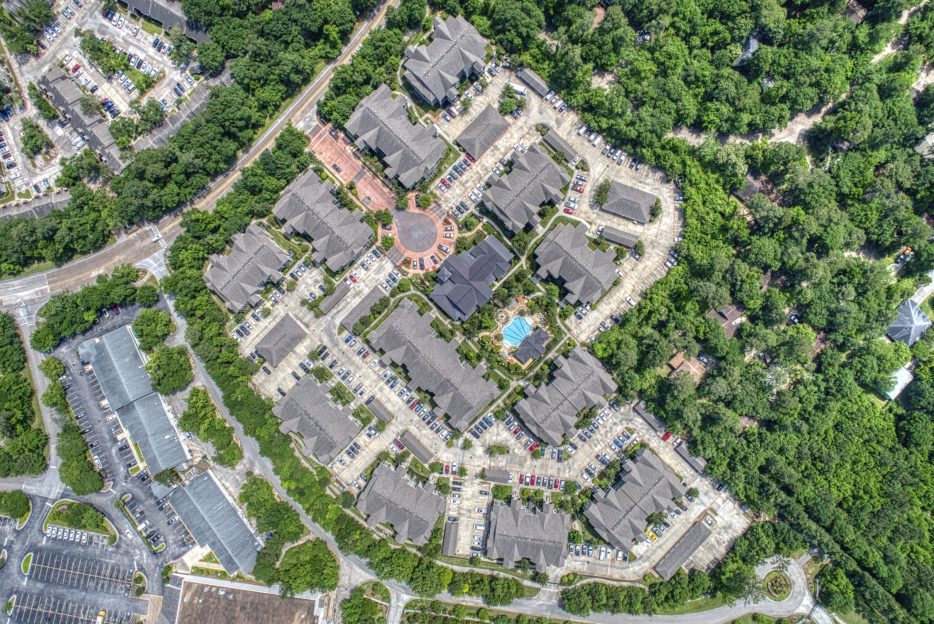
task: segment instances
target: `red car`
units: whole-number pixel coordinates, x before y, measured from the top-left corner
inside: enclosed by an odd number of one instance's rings
[[[570,208],[567,207],[563,209],[563,211],[565,214],[572,215],[574,214],[574,210]]]
[[[519,484],[524,484],[524,474],[522,473],[520,473],[518,481]]]
[[[583,186],[574,186],[573,189],[575,192],[582,193],[584,189]]]
[[[357,279],[355,275],[352,273],[351,272],[348,276],[352,283],[357,283]]]
[[[662,437],[663,441],[667,441],[671,438],[672,434],[670,432],[666,432]]]
[[[560,488],[560,481],[557,479],[555,479],[553,487],[553,489],[557,489],[556,490]]]
[[[81,67],[80,64],[75,64],[72,69],[72,72],[75,73],[80,70]]]
[[[538,443],[534,443],[533,445],[529,447],[529,451],[530,453],[534,453],[539,447]]]

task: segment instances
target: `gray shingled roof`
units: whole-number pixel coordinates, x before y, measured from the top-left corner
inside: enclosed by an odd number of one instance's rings
[[[178,433],[166,412],[160,396],[154,392],[140,352],[131,331],[131,326],[126,325],[97,338],[84,341],[78,347],[79,358],[91,366],[109,406],[117,415],[132,439],[139,447],[144,460],[153,474],[182,465],[189,457],[187,451],[178,438]]]
[[[544,98],[550,90],[546,81],[539,76],[536,72],[528,68],[520,68],[516,70],[516,76],[532,89],[535,93]]]
[[[333,293],[324,297],[319,305],[319,308],[322,314],[327,314],[350,292],[350,287],[342,280],[337,284]]]
[[[658,433],[664,433],[667,428],[666,424],[658,417],[653,412],[649,411],[644,401],[640,400],[633,408],[634,412],[638,415]]]
[[[404,97],[393,98],[388,85],[381,84],[375,91],[361,101],[345,125],[346,130],[353,136],[358,147],[371,150],[382,158],[386,166],[385,174],[390,178],[396,178],[403,187],[412,188],[435,171],[446,151],[446,143],[437,137],[437,130],[432,126],[427,127],[410,122],[406,112]]]
[[[517,413],[532,433],[542,440],[554,446],[560,445],[565,434],[572,435],[578,414],[583,410],[599,405],[605,397],[615,391],[616,387],[610,376],[599,361],[579,346],[574,348],[566,355],[555,359],[556,368],[548,382],[535,387],[530,384],[525,388],[526,396],[514,407]]]
[[[174,468],[184,463],[190,458],[184,446],[179,439],[178,434],[167,413],[161,398],[158,394],[152,393],[116,410],[121,423],[129,433],[130,437],[138,446],[151,474],[158,474],[164,470]]]
[[[584,510],[584,514],[601,537],[615,547],[630,552],[634,540],[645,538],[646,518],[653,513],[674,509],[673,499],[683,495],[684,489],[671,469],[652,453],[642,448],[633,460],[624,460],[618,481],[606,490],[596,490],[592,500]]]
[[[548,202],[558,204],[564,199],[561,190],[570,180],[568,173],[561,167],[542,149],[537,144],[532,146],[524,153],[513,154],[513,165],[510,173],[495,180],[492,186],[485,191],[484,200],[488,208],[513,232],[517,232],[529,225],[537,225],[540,220],[538,212],[541,205]]]
[[[313,245],[312,256],[317,264],[325,263],[333,272],[338,272],[363,252],[373,235],[373,230],[363,222],[363,213],[342,208],[336,199],[334,186],[329,182],[322,181],[315,171],[309,170],[287,187],[275,206],[273,211],[277,219],[284,223],[283,229],[288,235],[300,234],[309,238]]]
[[[540,358],[544,355],[546,347],[550,337],[546,331],[540,327],[538,327],[522,341],[512,355],[516,360],[524,364],[531,360]]]
[[[208,35],[207,31],[188,21],[184,13],[182,3],[171,0],[120,0],[132,11],[162,24],[163,28],[167,31],[173,26],[177,25],[181,27],[186,35],[197,42],[201,43],[208,40]]]
[[[631,234],[610,226],[604,226],[601,236],[611,243],[630,249],[635,247],[639,240],[637,236]]]
[[[444,509],[444,499],[434,492],[434,486],[429,483],[424,486],[417,486],[402,478],[406,468],[395,470],[385,463],[380,463],[373,472],[369,481],[357,501],[357,507],[362,513],[367,514],[367,524],[372,527],[385,523],[391,524],[396,532],[396,539],[400,542],[410,541],[419,545],[425,544]]]
[[[457,143],[471,156],[476,159],[486,152],[499,138],[509,126],[508,121],[489,103],[464,129],[456,139]]]
[[[459,523],[456,518],[453,520],[448,520],[445,524],[444,533],[442,543],[442,554],[449,556],[454,556],[456,553],[458,538]]]
[[[677,454],[683,458],[693,469],[699,473],[703,473],[706,468],[707,463],[705,459],[691,453],[687,442],[682,441],[676,448]]]
[[[548,277],[556,281],[567,291],[563,301],[570,304],[596,302],[612,286],[616,279],[615,253],[611,250],[595,251],[588,246],[587,228],[585,224],[572,225],[567,223],[560,223],[548,233],[533,253],[539,266],[536,274],[542,278]]]
[[[282,420],[279,428],[283,433],[299,435],[302,439],[303,451],[306,455],[313,455],[323,463],[329,463],[349,445],[360,429],[359,425],[351,416],[349,412],[345,412],[331,402],[325,386],[321,386],[313,377],[308,376],[303,378],[290,389],[287,395],[274,406],[273,414]]]
[[[209,267],[204,277],[208,287],[220,297],[231,311],[238,312],[248,305],[258,305],[262,300],[258,293],[267,282],[278,283],[282,278],[280,271],[289,259],[289,255],[279,247],[268,233],[256,224],[251,224],[245,232],[234,235],[231,245],[231,252],[225,255],[216,254],[209,257]]]
[[[613,180],[611,182],[607,202],[601,207],[603,211],[644,224],[649,221],[651,209],[656,201],[656,196],[646,192]]]
[[[433,106],[446,105],[458,96],[458,83],[467,78],[483,72],[487,42],[470,22],[460,15],[443,20],[439,15],[434,18],[432,39],[429,45],[410,46],[405,49],[406,59],[403,64],[404,76],[419,96]]]
[[[86,114],[81,108],[80,99],[84,94],[74,82],[57,66],[52,66],[38,78],[38,85],[46,91],[51,101],[69,120],[75,128],[81,132],[90,147],[118,174],[126,167],[121,159],[119,150],[105,120],[97,113]]]
[[[400,437],[400,440],[404,445],[411,452],[414,457],[427,466],[434,459],[434,453],[425,445],[410,431],[406,430]]]
[[[390,422],[394,416],[379,399],[372,395],[366,400],[365,405],[377,419],[383,422]]]
[[[893,341],[899,341],[911,346],[917,342],[932,323],[928,317],[914,300],[909,299],[903,302],[898,306],[896,320],[888,327],[887,334]]]
[[[578,161],[578,155],[575,149],[562,137],[553,129],[549,127],[542,139],[547,146],[556,152],[561,152],[564,156],[566,161],[572,163]]]
[[[436,277],[437,283],[431,294],[431,300],[437,305],[451,318],[463,322],[493,297],[493,291],[491,286],[508,272],[513,255],[496,237],[491,235],[469,250],[446,258],[439,269]]]
[[[689,528],[658,562],[655,566],[656,573],[666,581],[673,577],[681,567],[697,550],[706,540],[712,532],[703,522],[697,522]]]
[[[81,361],[91,365],[110,408],[115,411],[153,392],[149,376],[144,367],[144,363],[131,332],[131,327],[127,325],[114,330],[100,337],[84,341],[78,345],[78,353]]]
[[[209,547],[228,574],[239,572],[249,574],[253,569],[260,544],[234,504],[209,472],[205,472],[184,486],[173,488],[168,499],[176,513],[199,545]]]
[[[378,288],[375,288],[367,293],[341,321],[341,325],[350,332],[358,321],[369,314],[373,306],[386,295]]]
[[[517,562],[528,558],[538,571],[543,571],[549,566],[563,566],[567,553],[567,541],[569,522],[568,513],[554,511],[549,503],[545,503],[543,511],[533,511],[525,508],[513,500],[511,504],[495,503],[492,509],[490,530],[486,548],[486,556],[495,560],[502,560],[505,567],[514,567]]]
[[[451,425],[461,431],[465,430],[474,416],[497,396],[498,390],[495,384],[482,378],[485,368],[482,364],[474,369],[461,361],[456,351],[457,344],[443,342],[430,326],[430,315],[421,316],[415,304],[408,299],[403,299],[398,306],[369,336],[371,344],[385,353],[386,358],[397,364],[405,367],[414,386],[431,394],[440,411],[447,415]]]
[[[303,326],[290,314],[286,314],[263,336],[257,344],[255,350],[264,360],[274,367],[278,366],[308,334],[308,330]]]

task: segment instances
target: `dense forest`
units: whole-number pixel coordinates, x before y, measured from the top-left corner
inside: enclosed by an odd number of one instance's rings
[[[5,313],[0,313],[0,477],[38,474],[47,467],[45,453],[47,438],[36,412],[34,400],[34,390],[26,370],[26,355],[13,317]]]

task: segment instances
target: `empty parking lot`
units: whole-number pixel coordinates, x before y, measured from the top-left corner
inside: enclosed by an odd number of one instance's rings
[[[34,555],[28,576],[35,581],[53,584],[84,591],[93,591],[116,594],[123,594],[128,591],[131,585],[133,574],[132,568],[105,561],[86,559],[60,554],[39,551]]]
[[[99,606],[43,595],[19,593],[16,597],[11,616],[11,621],[18,624],[79,624],[95,622],[101,610]],[[106,614],[104,620],[108,624],[122,624],[138,621],[140,616],[126,610],[105,610]]]

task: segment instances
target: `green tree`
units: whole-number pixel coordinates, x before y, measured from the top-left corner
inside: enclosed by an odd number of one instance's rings
[[[0,491],[0,515],[15,519],[18,519],[26,515],[30,510],[30,499],[20,490],[10,490],[8,491]]]
[[[9,374],[16,373],[22,370],[25,365],[26,357],[13,317],[6,313],[0,313],[0,374]]]
[[[830,610],[839,613],[844,613],[853,609],[855,597],[854,587],[845,574],[839,567],[829,565],[824,567],[818,575],[820,583],[820,600]]]
[[[610,186],[610,179],[604,179],[595,187],[594,194],[594,204],[599,207],[604,205],[608,201]]]
[[[159,346],[154,350],[145,367],[151,378],[153,387],[156,391],[162,394],[172,394],[186,388],[191,382],[193,378],[193,372],[187,350],[184,346],[171,347]]]
[[[134,321],[132,326],[140,347],[144,352],[149,352],[163,343],[164,339],[176,330],[175,324],[169,313],[159,310],[150,308],[141,310]]]
[[[22,131],[21,138],[24,150],[29,157],[33,158],[52,149],[53,145],[52,141],[33,119],[24,119],[22,122]]]
[[[292,595],[306,591],[330,591],[337,588],[339,568],[337,560],[324,541],[315,539],[291,548],[284,553],[279,567],[279,577],[284,595]]]

